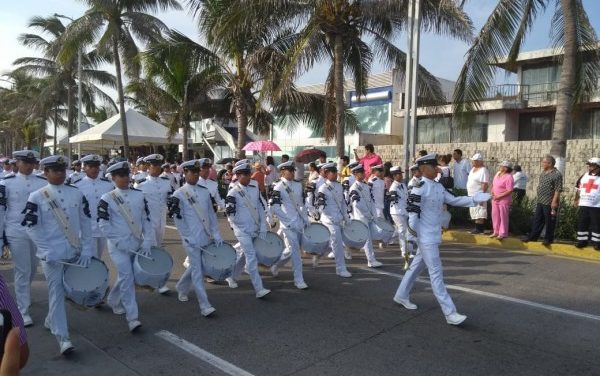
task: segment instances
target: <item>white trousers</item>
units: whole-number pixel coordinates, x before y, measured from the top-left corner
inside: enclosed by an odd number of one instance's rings
[[[237,252],[237,259],[232,278],[234,279],[238,279],[245,265],[255,291],[258,292],[264,288],[263,285],[262,280],[258,271],[258,262],[255,249],[253,243],[253,238],[248,235],[242,235],[237,237],[240,246]]]
[[[52,334],[56,336],[58,340],[68,340],[69,338],[65,302],[65,292],[63,283],[64,265],[56,262],[46,262],[42,261],[42,268],[48,284],[49,302],[49,308],[46,320],[50,327]]]
[[[107,242],[106,238],[102,237],[93,237],[91,242],[92,248],[92,256],[98,258],[96,259],[101,259],[102,257],[103,252],[107,249]]]
[[[347,270],[345,261],[344,252],[345,247],[344,246],[342,238],[342,227],[338,224],[334,224],[327,222],[322,222],[322,224],[326,226],[330,232],[330,246],[335,256],[336,272],[346,271]]]
[[[395,225],[400,247],[401,253],[403,257],[406,253],[407,219],[405,216],[393,214],[391,216]]]
[[[456,308],[444,284],[443,277],[443,273],[439,249],[439,244],[423,244],[419,243],[419,247],[416,255],[404,276],[395,295],[396,298],[404,299],[408,299],[411,290],[416,280],[424,269],[428,269],[432,290],[445,316],[457,311]]]
[[[133,269],[133,254],[117,250],[112,250],[109,245],[109,254],[117,269],[117,280],[110,291],[107,299],[107,303],[114,308],[121,306],[125,309],[127,321],[138,320],[138,308],[135,295],[135,287]]]
[[[153,218],[151,219],[153,228],[155,232],[156,245],[157,247],[161,247],[164,238],[166,222],[166,214],[162,212],[161,212],[159,218]]]
[[[14,264],[14,281],[16,300],[18,308],[22,315],[27,314],[31,303],[31,285],[36,273],[38,262],[36,255],[36,247],[32,240],[28,237],[17,237],[6,235]]]
[[[365,244],[362,248],[365,254],[368,263],[372,263],[372,262],[376,261],[373,245],[372,234],[375,231],[374,226],[374,222],[368,222],[360,221],[362,222],[368,227],[367,236],[367,240]]]
[[[176,285],[176,290],[180,293],[187,295],[193,286],[199,303],[200,309],[205,309],[211,307],[204,285],[204,279],[201,253],[200,249],[190,247],[187,243],[184,242],[183,246],[188,258],[189,266],[182,275]]]
[[[300,250],[300,245],[302,237],[302,233],[301,232],[289,229],[280,229],[283,235],[286,246],[279,260],[276,264],[279,267],[284,266],[291,258],[293,275],[295,284],[299,284],[304,282],[302,267],[303,267]]]

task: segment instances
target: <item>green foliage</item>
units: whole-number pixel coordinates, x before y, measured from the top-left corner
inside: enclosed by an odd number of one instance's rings
[[[560,207],[558,215],[558,221],[555,230],[555,238],[562,240],[575,241],[576,239],[577,218],[578,214],[578,206],[574,206],[571,202],[567,200],[563,197],[561,197]]]
[[[449,206],[448,209],[451,215],[451,228],[460,227],[466,227],[472,225],[472,221],[470,217],[469,208],[461,207],[453,207]],[[467,196],[467,192],[466,189],[461,189],[455,188],[451,191],[457,196]]]
[[[513,204],[511,207],[509,217],[509,233],[513,235],[524,235],[530,231],[536,204],[535,200],[529,198],[526,195],[518,205],[513,199]]]

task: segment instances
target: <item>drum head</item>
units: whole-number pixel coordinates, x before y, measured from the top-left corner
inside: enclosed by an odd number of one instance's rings
[[[102,261],[92,257],[90,264],[87,268],[69,265],[65,266],[63,281],[70,287],[79,291],[92,291],[103,285],[108,279],[108,269]]]
[[[358,220],[351,220],[344,228],[344,235],[351,240],[364,243],[368,238],[368,233],[369,229],[365,224]]]
[[[314,243],[321,243],[325,242],[328,243],[331,235],[327,227],[319,223],[311,223],[304,231],[304,237],[308,239]]]
[[[395,230],[394,226],[385,219],[380,217],[374,219],[375,224],[383,230],[386,231],[394,232]]]
[[[212,243],[205,247],[206,251],[202,253],[203,261],[206,264],[210,264],[211,267],[225,269],[231,267],[236,261],[236,251],[233,246],[227,243],[223,243],[219,248],[213,243]]]
[[[262,255],[269,257],[276,257],[280,256],[283,251],[284,247],[284,242],[282,238],[274,232],[269,231],[267,234],[266,241],[260,238],[256,238],[253,243],[256,250]]]
[[[140,256],[136,256],[138,262],[141,268],[147,273],[157,275],[161,275],[170,272],[172,268],[173,264],[172,258],[168,252],[163,249],[155,247],[151,247],[151,259],[144,257]]]

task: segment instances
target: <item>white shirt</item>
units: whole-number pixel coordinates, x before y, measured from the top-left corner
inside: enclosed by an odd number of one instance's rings
[[[273,165],[269,165],[268,164],[267,169],[268,174],[265,174],[265,185],[266,187],[270,187],[277,178],[277,168]]]
[[[17,173],[18,174],[6,176],[0,183],[0,234],[4,231],[7,236],[24,237],[28,237],[21,223],[23,219],[23,213],[30,194],[47,185],[47,179],[32,174],[28,175]]]
[[[258,233],[267,231],[265,216],[265,207],[256,181],[251,181],[246,187],[239,183],[234,183],[232,187],[229,191],[226,198],[226,211],[229,222],[236,236],[244,236],[257,237]]]
[[[341,225],[341,221],[347,221],[350,219],[347,211],[347,206],[344,198],[342,185],[336,181],[331,182],[325,179],[325,183],[320,186],[317,193],[317,197],[315,206],[320,210],[321,215],[321,219],[323,222],[335,225]]]
[[[92,179],[86,176],[74,184],[84,195],[89,203],[91,216],[91,225],[92,237],[103,237],[102,233],[98,225],[97,216],[97,208],[102,195],[113,190],[114,188],[113,184],[107,179],[99,177],[95,179]]]
[[[528,179],[526,175],[521,171],[513,173],[513,177],[514,183],[513,188],[518,189],[526,189],[527,181]]]
[[[390,214],[395,215],[407,216],[406,208],[407,206],[407,196],[408,192],[407,188],[403,182],[394,181],[389,189],[390,195]]]
[[[462,159],[459,161],[455,161],[453,166],[453,170],[454,186],[456,188],[462,189],[466,189],[467,185],[468,176],[471,169],[471,165],[468,159]]]
[[[359,181],[355,181],[350,188],[349,197],[352,209],[352,215],[353,219],[359,220],[368,226],[370,221],[372,221],[376,215],[375,208],[375,204],[369,184]]]
[[[218,190],[218,183],[213,180],[209,179],[204,179],[200,177],[197,184],[198,184],[208,189],[210,196],[219,209],[225,209],[225,202],[221,197]]]
[[[369,184],[372,188],[372,192],[374,203],[376,209],[384,209],[385,189],[385,184],[384,180],[375,176],[371,176],[369,180]]]
[[[135,184],[135,188],[143,192],[146,200],[148,204],[148,208],[151,214],[150,217],[153,223],[158,226],[165,217],[166,219],[167,207],[167,201],[171,193],[173,192],[172,187],[169,181],[166,177],[156,177],[148,176]]]
[[[284,178],[280,178],[282,179],[275,183],[271,195],[269,202],[269,206],[273,214],[277,215],[280,220],[282,228],[300,231],[309,223],[306,209],[303,200],[303,192],[302,183],[295,181],[289,181]]]
[[[294,176],[295,180],[300,181],[304,180],[305,166],[303,163],[299,162],[295,162],[295,172]]]
[[[482,166],[476,170],[475,168],[472,168],[468,176],[467,183],[467,187],[466,185],[468,195],[471,196],[478,192],[483,192],[482,185],[484,183],[489,183],[490,179],[489,174],[487,168]]]

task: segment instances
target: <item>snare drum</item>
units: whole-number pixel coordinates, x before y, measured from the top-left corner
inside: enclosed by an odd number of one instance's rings
[[[253,244],[256,251],[257,257],[258,262],[266,266],[271,266],[280,259],[284,249],[284,242],[282,238],[274,232],[268,231],[267,234],[266,241],[258,237],[254,239]]]
[[[382,241],[387,244],[394,236],[395,231],[395,227],[385,219],[381,217],[374,218],[371,228],[371,232],[372,240],[377,240]]]
[[[224,280],[232,275],[235,265],[237,256],[235,248],[228,243],[224,243],[218,248],[213,242],[202,249],[202,260],[203,274],[217,281],[221,281]]]
[[[356,248],[362,248],[365,244],[369,237],[369,228],[362,222],[358,220],[353,219],[345,225],[342,231],[342,238],[346,246]]]
[[[135,283],[140,286],[148,286],[154,288],[159,288],[165,285],[170,275],[173,264],[173,260],[170,254],[166,250],[156,247],[152,247],[150,258],[145,257],[138,254],[135,256],[133,265],[134,277]]]
[[[69,265],[64,266],[63,282],[66,298],[77,304],[87,307],[93,307],[101,303],[107,293],[108,287],[109,272],[107,267],[104,262],[96,258],[92,258],[90,263],[87,268]]]
[[[305,252],[311,254],[317,255],[321,255],[328,249],[331,235],[327,227],[319,223],[311,223],[304,231],[302,238],[302,247]]]

